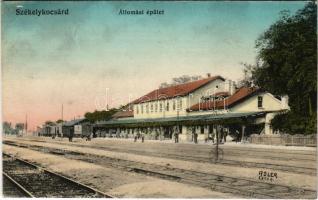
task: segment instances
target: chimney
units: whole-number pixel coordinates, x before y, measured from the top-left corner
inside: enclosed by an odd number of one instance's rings
[[[289,111],[290,108],[288,104],[289,102],[289,97],[286,95],[285,95],[281,97],[282,109],[288,109]]]
[[[209,73],[207,73],[207,77],[210,78],[211,76],[211,74]]]
[[[229,80],[228,81],[228,87],[229,85],[228,90],[230,95],[233,95],[235,92],[236,89],[235,86],[236,88],[235,84],[236,86],[235,81]]]

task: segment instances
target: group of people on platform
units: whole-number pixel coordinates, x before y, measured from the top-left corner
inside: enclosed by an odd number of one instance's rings
[[[225,143],[227,137],[229,133],[229,129],[221,127],[218,130],[218,136],[213,130],[212,133],[211,133],[206,134],[204,140],[205,142],[212,141],[212,144],[213,143],[217,142],[217,138],[219,139],[218,143]],[[140,138],[141,142],[145,142],[145,137],[148,133],[153,131],[148,129],[150,128],[138,128],[133,134],[134,142],[137,142]],[[181,133],[180,126],[176,126],[169,129],[168,134],[172,140],[174,140],[175,143],[179,143],[179,136]],[[160,128],[154,129],[155,135],[154,139],[156,140],[164,138],[164,135],[165,131],[162,127]],[[196,145],[198,142],[198,137],[199,135],[195,126],[194,127],[190,127],[190,132],[191,130],[192,136],[191,141],[193,141]],[[86,138],[86,141],[91,141],[92,138],[97,137],[100,132],[99,130],[96,132],[92,132],[88,134],[83,135],[82,138]],[[125,134],[125,137],[121,135],[119,131],[115,130],[111,130],[111,135],[115,136],[117,138],[128,138],[128,134]],[[70,132],[67,136],[69,140],[69,142],[72,142],[74,135],[74,133]],[[236,130],[236,134],[235,140],[236,142],[240,141],[240,132]],[[58,135],[56,134],[52,135],[53,140]]]

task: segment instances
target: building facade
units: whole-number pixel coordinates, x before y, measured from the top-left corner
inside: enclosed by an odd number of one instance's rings
[[[137,134],[144,134],[147,139],[172,139],[176,133],[181,140],[193,141],[194,135],[198,134],[198,140],[206,140],[220,129],[225,130],[232,135],[238,135],[242,136],[250,134],[274,134],[270,124],[271,119],[278,113],[289,111],[288,101],[288,97],[276,97],[267,92],[255,87],[245,87],[237,88],[234,82],[230,80],[226,80],[220,76],[209,76],[203,79],[169,87],[156,89],[128,104],[125,108],[114,115],[112,120],[97,122],[94,129],[100,135],[122,137],[133,137]]]

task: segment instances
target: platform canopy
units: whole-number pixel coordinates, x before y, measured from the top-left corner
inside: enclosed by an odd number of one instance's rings
[[[256,118],[263,117],[267,112],[245,112],[243,113],[234,113],[212,114],[206,114],[190,116],[171,117],[161,118],[133,119],[135,118],[127,119],[114,119],[107,121],[102,121],[96,122],[95,127],[110,127],[108,128],[117,127],[135,127],[156,126],[160,126],[183,125],[195,125],[218,124],[248,124],[253,123]]]

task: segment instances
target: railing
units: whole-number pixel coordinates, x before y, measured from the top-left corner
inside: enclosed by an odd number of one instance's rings
[[[275,145],[295,146],[309,146],[316,147],[317,145],[317,136],[316,134],[310,135],[299,135],[301,134],[294,135],[290,135],[286,134],[282,135],[274,134],[276,135],[252,135],[248,138],[248,142],[256,144]]]

